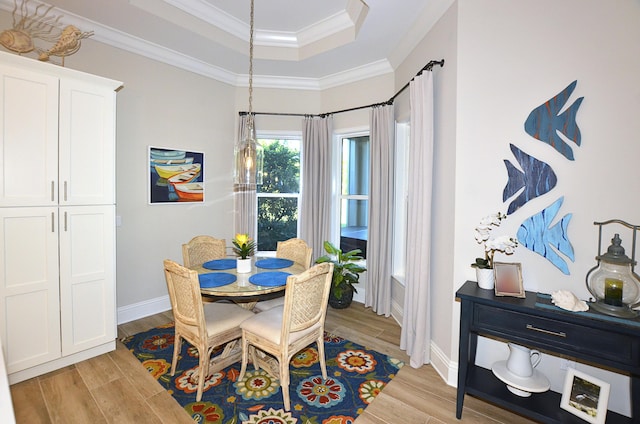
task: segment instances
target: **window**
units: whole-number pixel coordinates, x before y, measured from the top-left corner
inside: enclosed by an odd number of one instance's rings
[[[394,177],[395,191],[394,203],[393,244],[392,274],[398,281],[403,282],[406,274],[406,253],[407,219],[408,209],[407,205],[408,189],[408,152],[410,136],[410,125],[407,123],[398,123],[396,126],[396,144],[395,173]]]
[[[362,249],[362,257],[366,258],[366,253],[368,234],[368,206],[369,184],[370,150],[369,135],[342,135],[340,139],[341,157],[340,166],[340,209],[339,213],[340,231],[340,248],[344,251],[355,249]]]
[[[280,137],[262,138],[258,137],[258,141],[264,148],[263,184],[257,187],[257,251],[275,251],[278,241],[286,240],[298,236],[298,222],[300,179],[300,150],[301,142],[300,137]]]

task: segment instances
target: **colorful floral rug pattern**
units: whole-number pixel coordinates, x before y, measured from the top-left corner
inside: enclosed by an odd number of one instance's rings
[[[202,402],[195,402],[197,386],[191,377],[198,365],[197,352],[188,342],[184,343],[174,377],[170,375],[174,341],[174,328],[171,324],[125,338],[123,342],[152,374],[198,423],[239,424],[351,424],[394,376],[404,364],[400,361],[363,347],[340,337],[325,333],[325,348],[328,379],[322,378],[315,344],[299,352],[290,363],[291,381],[290,385],[291,411],[284,410],[279,381],[272,378],[262,370],[255,370],[250,363],[244,378],[239,382],[240,363],[235,364],[215,374],[205,382]]]

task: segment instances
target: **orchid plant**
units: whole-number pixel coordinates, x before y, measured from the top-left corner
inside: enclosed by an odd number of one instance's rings
[[[254,240],[250,238],[248,234],[237,234],[232,241],[232,243],[234,246],[233,251],[242,259],[247,259],[247,257],[252,256],[255,250],[256,245]]]
[[[490,232],[495,227],[499,227],[502,221],[508,216],[499,212],[482,218],[479,225],[475,229],[475,239],[480,244],[484,244],[484,248],[485,254],[484,258],[476,258],[476,261],[470,266],[482,269],[493,269],[495,251],[503,252],[508,255],[513,254],[515,249],[518,245],[518,242],[515,238],[507,236],[502,236],[495,238],[490,238]]]

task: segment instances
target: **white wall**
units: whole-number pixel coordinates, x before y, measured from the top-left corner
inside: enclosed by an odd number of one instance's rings
[[[634,0],[601,1],[597,0],[543,0],[514,2],[504,0],[458,1],[458,19],[457,117],[455,199],[454,271],[450,282],[456,290],[467,279],[476,279],[469,263],[483,252],[473,239],[473,229],[482,216],[499,211],[506,211],[508,204],[502,202],[502,191],[507,181],[504,158],[516,162],[509,149],[510,142],[553,167],[559,182],[551,192],[528,203],[511,215],[496,234],[515,234],[521,222],[564,196],[564,203],[554,223],[566,214],[573,214],[567,232],[575,252],[575,262],[568,261],[570,275],[565,275],[543,257],[520,246],[513,256],[497,255],[498,260],[522,263],[524,283],[527,290],[549,293],[559,289],[571,290],[582,298],[589,298],[584,282],[587,271],[594,266],[597,247],[597,229],[592,222],[618,218],[636,224],[640,223],[640,200],[632,188],[640,178],[638,133],[640,122],[636,117],[640,101],[640,85],[636,82],[640,71],[640,3]],[[576,89],[567,104],[584,95],[584,100],[576,117],[582,134],[582,146],[574,146],[575,161],[568,161],[548,145],[532,138],[524,130],[524,122],[532,110],[558,93],[574,80],[578,80]],[[627,380],[608,373],[603,379],[612,382],[609,408],[627,414],[629,403]],[[490,343],[480,344],[479,361],[487,365],[498,359],[506,359],[507,351]],[[553,359],[547,357],[546,364],[554,364],[544,373],[552,379],[552,389],[559,390],[565,375]],[[450,328],[452,338],[450,357],[457,358],[458,326],[455,318]],[[622,234],[624,229],[618,228],[630,253],[630,233]],[[603,238],[608,242],[615,230],[610,228]],[[436,289],[449,293],[449,288]]]

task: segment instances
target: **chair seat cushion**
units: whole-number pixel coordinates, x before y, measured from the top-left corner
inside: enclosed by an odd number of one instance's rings
[[[282,296],[280,297],[271,299],[263,301],[259,301],[254,307],[254,311],[261,312],[262,312],[266,311],[275,307],[282,307],[284,304],[284,297]]]
[[[280,343],[284,307],[274,307],[274,308],[255,314],[250,318],[242,322],[240,326],[242,329],[257,335],[264,339],[276,344]],[[291,332],[289,336],[289,343],[293,343],[310,332],[321,328],[321,323],[317,323],[311,327],[302,331],[295,332]]]
[[[235,304],[223,303],[204,303],[204,312],[207,329],[208,334],[213,334],[225,331],[238,327],[241,323],[247,319],[255,316],[255,314]]]

